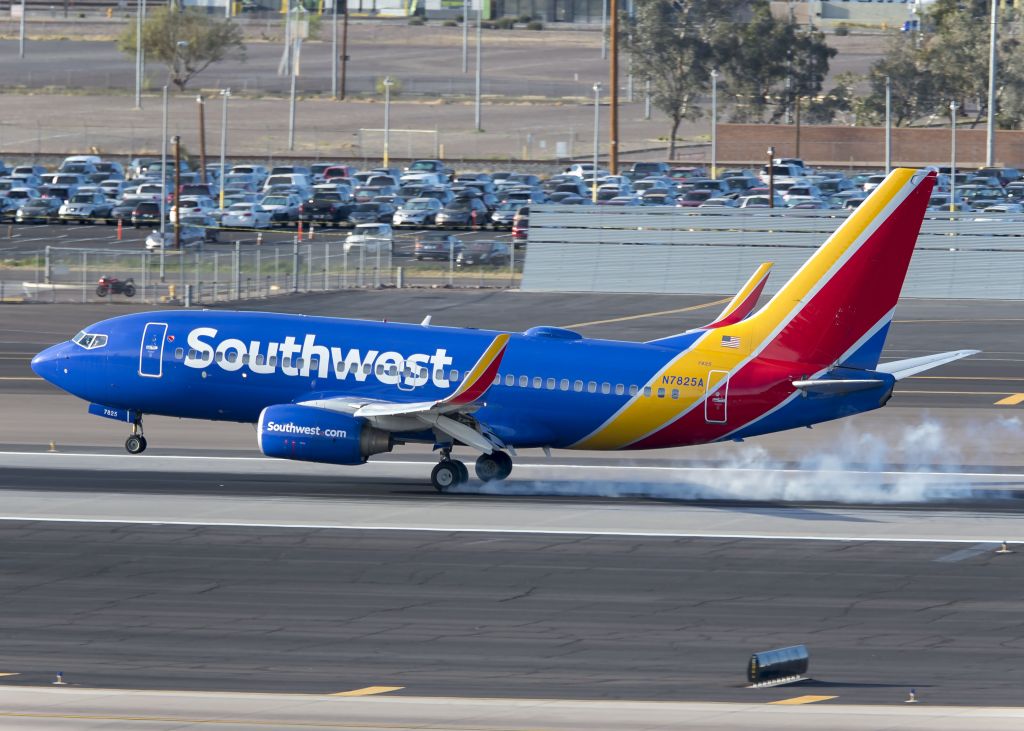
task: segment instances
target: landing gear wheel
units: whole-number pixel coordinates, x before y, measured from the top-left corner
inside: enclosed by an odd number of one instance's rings
[[[505,453],[501,451],[496,451],[491,454],[484,454],[479,457],[476,462],[475,469],[477,475],[481,481],[486,482],[503,480],[508,477],[512,469],[512,462],[510,457]]]
[[[139,454],[145,451],[147,444],[146,439],[140,435],[130,435],[125,442],[125,448],[128,453],[133,454]]]
[[[459,484],[466,484],[469,480],[469,472],[467,466],[461,461],[457,460],[453,460],[453,463],[457,468],[459,472]]]
[[[442,460],[433,469],[431,475],[431,483],[438,492],[444,493],[459,484],[462,473],[458,466],[459,463],[451,460]]]

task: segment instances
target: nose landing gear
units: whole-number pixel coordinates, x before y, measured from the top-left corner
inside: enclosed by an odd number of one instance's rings
[[[133,421],[131,434],[127,439],[125,443],[125,449],[130,454],[139,454],[145,451],[148,445],[147,441],[143,434],[141,415],[134,423]]]

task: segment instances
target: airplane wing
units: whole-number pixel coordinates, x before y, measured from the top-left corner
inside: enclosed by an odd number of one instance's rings
[[[953,361],[979,353],[981,350],[960,350],[889,362],[877,365],[875,371],[892,374],[897,381]]]
[[[481,399],[494,382],[510,337],[504,333],[495,337],[473,367],[466,374],[458,388],[451,394],[441,400],[414,402],[399,402],[353,398],[342,395],[299,402],[300,405],[345,413],[367,420],[376,427],[390,431],[411,431],[417,428],[433,428],[467,445],[489,454],[495,449],[506,447],[477,420],[467,419],[460,420],[448,415],[469,415],[483,406]]]
[[[763,262],[737,293],[716,320],[700,329],[713,329],[741,321],[750,315],[756,305],[765,286],[774,262]]]

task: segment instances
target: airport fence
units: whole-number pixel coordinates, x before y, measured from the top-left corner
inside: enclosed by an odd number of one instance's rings
[[[181,251],[138,251],[115,249],[50,247],[27,252],[4,251],[0,269],[0,302],[85,303],[102,301],[199,306],[287,294],[404,287],[497,288],[518,287],[523,266],[517,255],[508,265],[461,268],[452,254],[447,261],[420,261],[386,246],[375,249],[358,247],[347,250],[341,241],[297,242],[266,246],[244,245],[239,241],[213,251],[208,248],[187,248]],[[109,288],[99,281],[105,276],[133,286],[129,297],[123,288]]]

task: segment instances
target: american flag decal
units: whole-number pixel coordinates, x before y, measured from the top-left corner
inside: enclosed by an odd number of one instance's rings
[[[722,347],[734,348],[738,348],[740,345],[740,338],[736,336],[723,335],[721,341]]]

